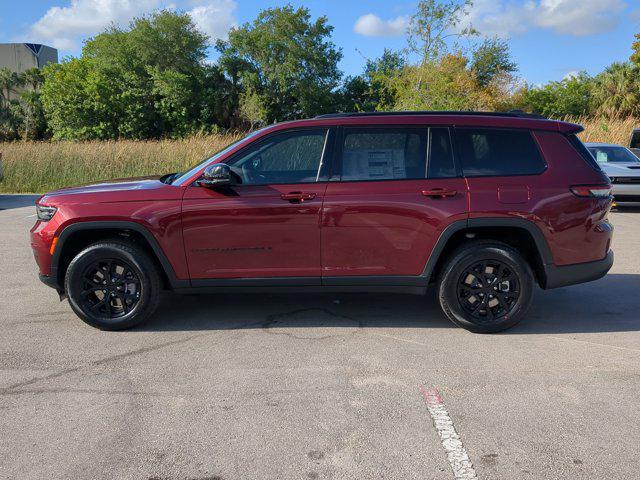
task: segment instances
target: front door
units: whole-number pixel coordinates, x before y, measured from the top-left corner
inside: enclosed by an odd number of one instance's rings
[[[211,189],[195,185],[188,188],[183,199],[183,223],[184,241],[190,276],[194,285],[219,284],[221,279],[245,279],[249,285],[251,279],[289,277],[289,280],[313,285],[320,283],[320,217],[326,185],[322,170],[323,160],[331,131],[323,128],[312,128],[277,132],[250,145],[224,162],[229,164],[238,185],[221,189]]]
[[[345,127],[340,135],[336,156],[340,178],[330,183],[325,194],[322,239],[323,283],[327,285],[377,281],[381,284],[392,280],[387,277],[415,277],[421,275],[438,237],[449,222],[468,218],[468,194],[466,184],[455,168],[449,128],[407,127],[371,127],[365,128]]]

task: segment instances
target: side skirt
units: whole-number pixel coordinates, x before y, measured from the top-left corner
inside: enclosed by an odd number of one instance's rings
[[[368,293],[397,293],[419,295],[424,295],[427,289],[424,277],[354,277],[346,278],[326,277],[322,279],[313,277],[294,277],[247,279],[218,279],[192,280],[192,287],[180,288],[175,288],[174,291],[179,294],[222,293]]]

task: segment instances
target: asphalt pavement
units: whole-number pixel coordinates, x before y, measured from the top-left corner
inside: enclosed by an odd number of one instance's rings
[[[53,291],[39,282],[27,234],[34,221],[34,197],[0,197],[0,479],[444,479],[465,478],[496,479],[632,479],[640,473],[640,208],[612,212],[616,261],[609,276],[589,284],[536,293],[533,307],[526,321],[502,335],[476,335],[456,327],[445,320],[432,293],[424,297],[371,294],[165,296],[157,314],[143,326],[128,332],[101,332],[82,323]]]

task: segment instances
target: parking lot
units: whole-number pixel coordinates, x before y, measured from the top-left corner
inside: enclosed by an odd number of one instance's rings
[[[139,479],[455,479],[446,450],[431,417],[428,392],[439,392],[442,402],[479,479],[555,479],[638,478],[640,455],[640,208],[612,212],[616,261],[611,274],[595,283],[538,293],[528,319],[514,329],[499,335],[475,335],[452,325],[444,318],[433,294],[422,297],[377,294],[166,296],[156,316],[145,325],[129,332],[102,332],[83,324],[51,290],[39,282],[27,235],[34,220],[31,198],[0,196],[0,467],[0,478]],[[458,473],[458,478],[476,478],[472,474]]]

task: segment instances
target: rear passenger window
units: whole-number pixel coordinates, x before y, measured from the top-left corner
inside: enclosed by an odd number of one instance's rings
[[[503,176],[539,174],[546,168],[546,164],[540,153],[530,131],[524,130],[457,128],[456,133],[456,139],[464,173],[465,176]]]
[[[346,128],[342,152],[342,181],[371,180],[418,179],[425,178],[426,168],[427,129],[386,128],[374,129]]]

